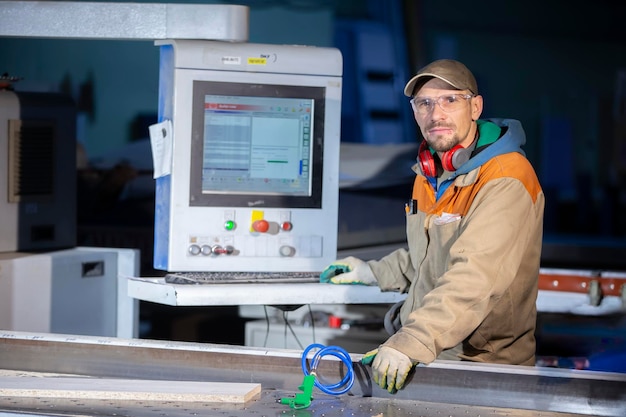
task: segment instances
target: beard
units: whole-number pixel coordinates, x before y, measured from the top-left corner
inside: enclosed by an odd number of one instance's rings
[[[437,135],[431,136],[423,135],[426,141],[433,150],[437,152],[447,152],[460,143],[460,139],[456,131],[456,126],[452,124],[435,123],[427,126],[422,130],[427,131],[434,128],[441,127],[451,129],[455,132],[452,136]]]

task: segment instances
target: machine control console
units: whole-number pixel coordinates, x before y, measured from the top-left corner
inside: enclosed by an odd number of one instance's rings
[[[247,221],[250,227],[238,227],[237,210],[230,209],[224,212],[224,233],[217,235],[208,233],[204,234],[200,233],[189,236],[189,243],[186,249],[188,257],[209,257],[228,256],[244,258],[249,257],[277,257],[281,258],[290,257],[317,257],[322,256],[322,236],[318,235],[308,226],[303,224],[302,228],[295,227],[292,221],[292,212],[288,210],[251,210],[249,214],[241,213],[240,217],[248,215]],[[305,233],[298,233],[301,228]]]

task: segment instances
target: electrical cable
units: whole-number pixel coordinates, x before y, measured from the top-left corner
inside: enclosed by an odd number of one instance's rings
[[[270,321],[266,305],[263,306],[264,310],[265,317],[266,323],[266,330],[265,337],[263,345],[263,347],[266,347],[267,345],[268,340],[270,331]]]
[[[302,355],[301,365],[305,377],[311,374],[316,375],[316,369],[322,357],[328,355],[334,356],[342,361],[347,371],[346,375],[338,382],[334,384],[323,384],[315,377],[315,386],[323,392],[332,395],[340,395],[349,391],[352,387],[355,379],[353,366],[351,358],[348,352],[344,349],[338,346],[326,346],[314,343],[308,346],[304,351]],[[316,348],[320,349],[312,356],[310,370],[307,366],[307,358],[309,351]]]
[[[312,335],[312,339],[313,343],[316,343],[315,328],[315,320],[314,318],[312,309],[310,304],[307,305],[308,308],[309,316],[311,323]]]
[[[286,346],[287,334],[287,329],[288,329],[296,341],[298,345],[303,350],[303,346],[295,332],[290,323],[287,317],[287,312],[283,310],[283,318],[285,326],[285,344]]]
[[[384,317],[384,327],[389,335],[394,335],[402,326],[400,322],[400,316],[399,311],[404,303],[404,299],[403,301],[398,302],[391,306],[391,307],[386,313]]]
[[[300,349],[304,349],[302,344],[290,323],[288,317],[288,311],[281,308],[284,325],[284,335],[285,349],[287,346],[287,332],[289,331],[294,338]],[[266,304],[263,307],[264,311],[266,328],[264,342],[262,347],[267,347],[268,339],[269,339],[271,323]],[[307,305],[312,328],[312,335],[313,343],[315,343],[315,329],[313,313],[311,309],[310,305]]]

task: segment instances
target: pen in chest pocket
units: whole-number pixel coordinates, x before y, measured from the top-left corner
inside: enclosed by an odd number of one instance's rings
[[[407,215],[411,214],[415,214],[417,211],[417,200],[413,199],[412,199],[407,203],[405,203],[405,212]]]

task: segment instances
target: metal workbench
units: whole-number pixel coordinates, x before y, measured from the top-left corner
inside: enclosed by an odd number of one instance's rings
[[[549,417],[586,415],[622,417],[626,415],[626,375],[620,374],[560,369],[436,361],[429,366],[417,366],[406,388],[393,395],[371,383],[370,368],[359,364],[361,355],[351,354],[357,380],[348,394],[332,396],[314,390],[312,403],[307,409],[295,410],[276,402],[279,398],[294,396],[303,380],[299,351],[195,343],[10,332],[0,332],[0,369],[116,378],[145,379],[148,386],[150,380],[252,382],[262,384],[262,396],[243,405],[200,404],[193,406],[172,402],[150,403],[114,401],[79,401],[39,399],[0,398],[0,415],[71,415],[94,416],[108,415],[141,417],[146,416],[325,416],[385,417],[406,416],[440,417],[445,416],[538,416]],[[342,377],[343,365],[335,357],[323,357],[318,370],[318,377],[334,383]]]

